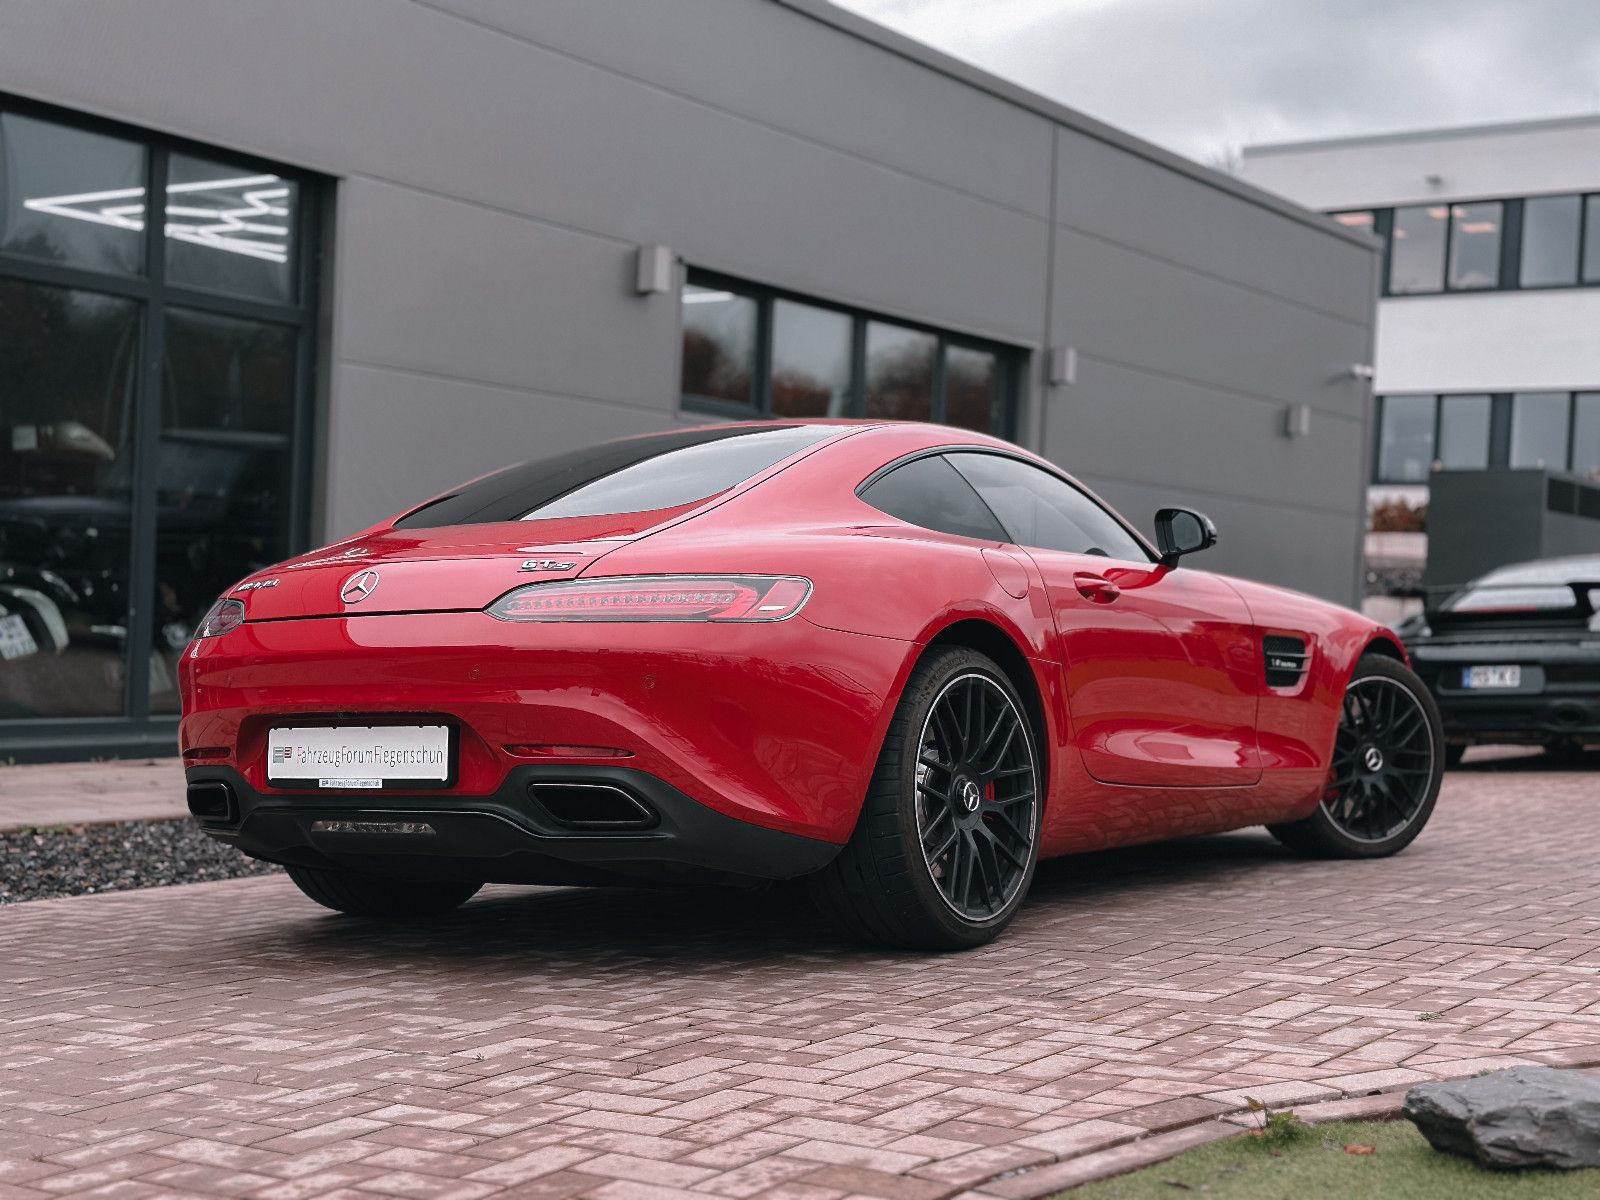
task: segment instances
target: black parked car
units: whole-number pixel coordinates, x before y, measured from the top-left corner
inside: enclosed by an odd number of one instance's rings
[[[1397,626],[1420,675],[1438,700],[1448,746],[1447,761],[1454,765],[1468,746],[1480,743],[1541,744],[1555,751],[1600,740],[1600,554],[1541,560],[1501,567],[1461,587],[1429,591],[1424,610]]]

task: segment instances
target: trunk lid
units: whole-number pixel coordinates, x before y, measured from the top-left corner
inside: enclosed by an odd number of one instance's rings
[[[574,578],[615,549],[679,514],[677,509],[653,513],[396,530],[387,527],[286,561],[243,580],[226,594],[244,602],[248,621],[413,612],[467,611],[485,608],[505,592],[530,583]]]

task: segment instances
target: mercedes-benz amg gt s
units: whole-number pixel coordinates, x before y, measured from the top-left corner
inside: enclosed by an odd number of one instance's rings
[[[1352,612],[1296,593],[1191,569],[1185,557],[1215,542],[1209,520],[1181,507],[1157,513],[1155,545],[1056,467],[998,439],[926,424],[736,424],[637,437],[508,468],[457,488],[356,536],[240,580],[211,609],[181,663],[189,807],[209,835],[279,864],[311,899],[345,912],[406,918],[452,909],[486,882],[581,884],[801,881],[848,934],[883,944],[940,950],[981,944],[1014,918],[1041,857],[1264,824],[1296,851],[1357,858],[1394,854],[1417,836],[1436,801],[1443,747],[1436,707],[1391,634]]]

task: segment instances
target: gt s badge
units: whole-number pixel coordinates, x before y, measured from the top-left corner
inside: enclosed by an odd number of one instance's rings
[[[518,569],[523,572],[552,571],[563,571],[570,570],[577,565],[575,561],[562,561],[547,559],[530,559],[524,561]]]

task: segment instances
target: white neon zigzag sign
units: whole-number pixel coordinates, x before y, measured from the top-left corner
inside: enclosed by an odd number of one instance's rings
[[[288,227],[256,218],[289,218],[289,208],[283,202],[291,190],[279,176],[269,174],[167,185],[165,237],[281,264],[287,262]],[[32,211],[135,231],[145,229],[145,187],[135,187],[87,193],[26,199],[22,206]],[[239,188],[241,203],[226,207],[204,207],[195,203],[174,204],[174,196],[184,197]],[[255,239],[276,238],[277,243]]]

